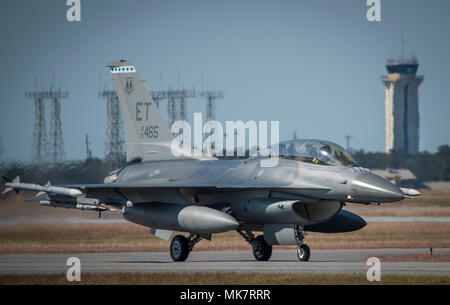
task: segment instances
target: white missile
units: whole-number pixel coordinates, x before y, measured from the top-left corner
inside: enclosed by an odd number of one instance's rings
[[[22,183],[10,182],[12,183],[7,183],[4,185],[8,188],[18,190],[27,190],[43,192],[50,193],[58,195],[69,196],[74,197],[84,195],[81,191],[77,189],[61,187],[48,185],[47,186],[43,186],[36,184]]]

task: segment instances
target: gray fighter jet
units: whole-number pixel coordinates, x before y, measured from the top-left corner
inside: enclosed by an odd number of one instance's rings
[[[235,230],[253,247],[253,253],[256,260],[265,261],[271,257],[272,245],[298,245],[298,260],[308,261],[311,249],[304,243],[305,231],[332,233],[355,231],[362,228],[367,224],[362,218],[344,209],[345,202],[354,202],[364,204],[377,204],[397,201],[420,194],[417,190],[400,188],[383,178],[357,165],[349,153],[337,144],[321,140],[294,140],[278,143],[279,163],[273,167],[262,167],[261,162],[265,157],[259,155],[243,160],[221,160],[211,157],[174,156],[170,148],[173,137],[132,62],[121,60],[106,63],[113,77],[129,142],[126,147],[128,165],[112,172],[106,177],[103,184],[90,184],[57,186],[22,183],[17,180],[6,183],[7,190],[35,190],[41,193],[26,201],[38,201],[43,205],[90,210],[101,212],[114,208],[121,208],[125,220],[151,228],[149,232],[168,241],[174,231],[187,232],[189,236],[176,235],[170,243],[170,253],[173,261],[184,261],[198,241],[211,238],[211,234]],[[263,232],[257,236],[255,232]]]

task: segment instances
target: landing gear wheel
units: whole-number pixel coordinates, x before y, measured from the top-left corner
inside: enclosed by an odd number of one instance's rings
[[[298,247],[297,252],[298,259],[301,261],[308,261],[310,257],[310,249],[307,244],[303,244]]]
[[[253,247],[253,254],[256,260],[261,261],[266,261],[270,259],[272,252],[272,246],[268,244],[267,243],[264,239],[264,235],[261,235],[256,237],[252,245]]]
[[[170,253],[172,260],[176,262],[181,261],[185,261],[189,255],[190,251],[189,243],[187,238],[181,235],[176,235],[172,240],[170,246]]]

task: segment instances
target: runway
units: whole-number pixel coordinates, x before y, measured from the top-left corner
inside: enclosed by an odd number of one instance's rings
[[[129,272],[158,273],[172,272],[179,273],[206,272],[267,273],[345,273],[366,274],[369,267],[366,263],[366,258],[372,256],[408,254],[426,254],[428,249],[356,249],[354,250],[312,250],[310,262],[299,262],[295,250],[275,250],[270,261],[264,262],[255,262],[251,251],[228,251],[192,252],[186,262],[172,262],[169,254],[165,252],[137,252],[103,253],[61,254],[10,254],[0,255],[0,275],[9,274],[59,274],[66,273],[68,269],[66,262],[69,257],[78,257],[81,262],[81,272],[88,273]],[[417,274],[450,275],[450,262],[381,262],[381,272],[385,274]],[[450,253],[450,248],[433,250],[433,254]]]

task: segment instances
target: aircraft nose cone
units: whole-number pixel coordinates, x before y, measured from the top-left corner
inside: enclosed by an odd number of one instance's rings
[[[360,174],[353,179],[352,184],[352,189],[355,194],[355,199],[371,202],[390,202],[402,200],[406,197],[399,187],[392,183],[388,180],[370,172],[366,172]]]

